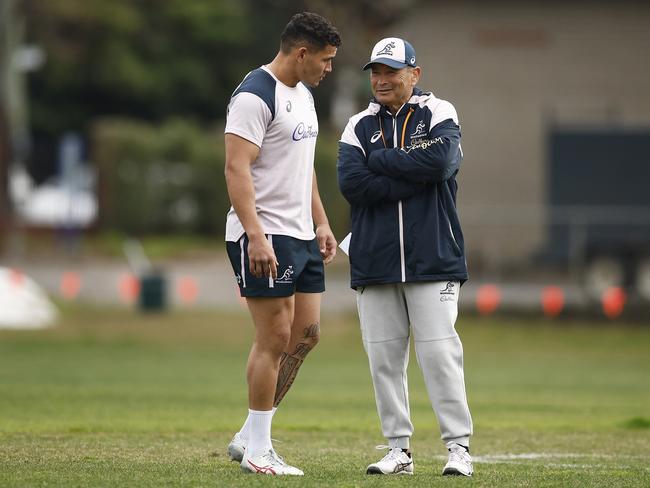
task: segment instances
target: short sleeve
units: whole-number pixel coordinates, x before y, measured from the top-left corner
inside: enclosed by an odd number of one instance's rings
[[[228,111],[224,133],[231,133],[239,136],[261,147],[268,126],[272,119],[272,115],[267,105],[261,98],[254,94],[247,92],[240,92],[232,98],[228,108]]]

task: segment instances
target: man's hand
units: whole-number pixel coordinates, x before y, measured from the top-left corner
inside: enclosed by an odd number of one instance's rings
[[[257,278],[272,276],[273,280],[277,278],[277,270],[278,262],[273,248],[263,233],[259,235],[249,236],[248,253],[250,269],[251,274]]]
[[[317,226],[316,231],[316,236],[322,258],[325,265],[329,264],[334,259],[336,252],[337,242],[328,224],[322,224]]]

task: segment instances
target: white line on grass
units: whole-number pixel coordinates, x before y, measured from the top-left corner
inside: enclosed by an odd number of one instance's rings
[[[516,453],[490,454],[473,456],[473,462],[481,464],[523,464],[527,461],[546,460],[560,460],[575,459],[594,460],[599,459],[618,460],[622,459],[631,460],[641,460],[646,459],[642,456],[629,456],[631,455],[619,456],[606,454],[568,453],[560,453],[543,452],[539,453]],[[589,469],[604,467],[600,464],[566,463],[545,463],[545,466],[552,467],[578,468]],[[628,465],[616,465],[618,466],[607,465],[608,470],[613,467],[624,468],[628,468]],[[446,456],[435,456],[440,459],[446,459]]]

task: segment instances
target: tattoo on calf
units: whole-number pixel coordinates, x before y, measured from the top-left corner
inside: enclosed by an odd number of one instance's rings
[[[276,408],[291,386],[297,375],[298,370],[303,362],[305,358],[312,348],[311,344],[305,343],[299,343],[291,354],[283,353],[280,362],[274,402]],[[311,326],[304,331],[307,331]],[[313,324],[317,326],[319,324]]]
[[[304,336],[305,338],[309,338],[318,337],[320,330],[319,323],[315,323],[310,325],[304,329]]]

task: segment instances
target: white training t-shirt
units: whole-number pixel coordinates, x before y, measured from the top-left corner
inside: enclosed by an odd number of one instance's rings
[[[303,240],[310,240],[315,237],[311,209],[312,187],[315,148],[318,131],[318,122],[312,95],[307,87],[300,82],[295,88],[284,85],[264,66],[249,73],[233,93],[228,108],[225,131],[239,136],[261,147],[258,157],[252,164],[251,170],[255,193],[257,214],[265,233],[284,235]],[[227,214],[226,241],[237,241],[246,232],[232,206]]]

